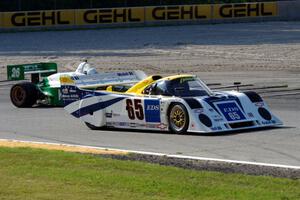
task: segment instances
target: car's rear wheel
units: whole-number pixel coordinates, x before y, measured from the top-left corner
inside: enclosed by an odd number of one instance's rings
[[[168,115],[169,128],[171,132],[178,134],[181,134],[186,133],[187,130],[189,125],[189,118],[187,110],[183,104],[177,103],[175,103],[170,106],[170,107]]]
[[[17,107],[22,108],[27,107],[31,107],[36,103],[38,96],[38,90],[34,84],[27,82],[22,82],[24,83],[19,83],[15,85],[11,88],[10,94],[11,102]]]

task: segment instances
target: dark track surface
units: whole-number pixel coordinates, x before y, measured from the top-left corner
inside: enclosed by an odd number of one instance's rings
[[[262,130],[238,132],[227,134],[210,136],[196,135],[175,135],[166,133],[154,132],[137,132],[116,130],[94,131],[89,130],[85,125],[65,112],[62,108],[41,108],[21,109],[15,108],[9,101],[9,86],[0,86],[0,139],[11,139],[65,143],[105,147],[131,150],[157,152],[162,153],[216,158],[259,162],[288,165],[300,166],[300,95],[295,95],[287,97],[274,97],[265,99],[270,106],[273,112],[279,116],[284,122],[285,126],[281,128]]]

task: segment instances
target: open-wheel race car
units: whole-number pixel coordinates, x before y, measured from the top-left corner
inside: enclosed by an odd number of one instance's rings
[[[134,84],[116,84],[108,85],[100,90],[89,90],[79,89],[76,85],[72,77],[67,76],[61,77],[61,87],[62,99],[66,105],[65,109],[73,116],[82,120],[90,129],[100,129],[103,127],[110,127],[131,129],[148,130],[171,131],[178,134],[189,132],[200,133],[207,133],[228,131],[281,125],[282,123],[270,110],[261,97],[256,92],[218,91],[220,92],[210,90],[201,80],[194,75],[179,75],[164,77],[158,75],[154,75],[146,78]]]
[[[18,81],[22,80],[23,82],[18,82],[11,87],[10,94],[11,103],[17,107],[31,107],[34,105],[65,106],[61,98],[60,88],[61,86],[59,77],[68,75],[72,77],[77,87],[93,90],[100,89],[105,85],[107,80],[111,84],[111,80],[117,81],[119,84],[123,82],[130,83],[136,83],[147,76],[141,71],[113,72],[106,72],[98,73],[88,62],[83,62],[78,65],[76,70],[72,72],[57,72],[57,63],[36,63],[16,65],[7,65],[7,79],[13,81]],[[31,80],[24,83],[26,76],[30,76]]]

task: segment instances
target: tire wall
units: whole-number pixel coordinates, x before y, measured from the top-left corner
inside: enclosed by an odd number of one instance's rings
[[[0,31],[15,31],[43,29],[42,30],[87,28],[143,26],[162,25],[169,25],[211,23],[251,22],[264,21],[287,20],[300,20],[300,0],[295,1],[267,2],[227,4],[210,4],[171,6],[137,7],[92,9],[58,10],[36,11],[14,12],[0,12]]]

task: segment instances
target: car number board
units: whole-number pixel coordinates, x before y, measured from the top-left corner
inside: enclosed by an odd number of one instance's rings
[[[244,120],[246,119],[244,115],[241,111],[237,104],[234,102],[228,102],[224,103],[218,103],[217,106],[222,113],[223,115],[227,120],[228,121],[235,121]]]

